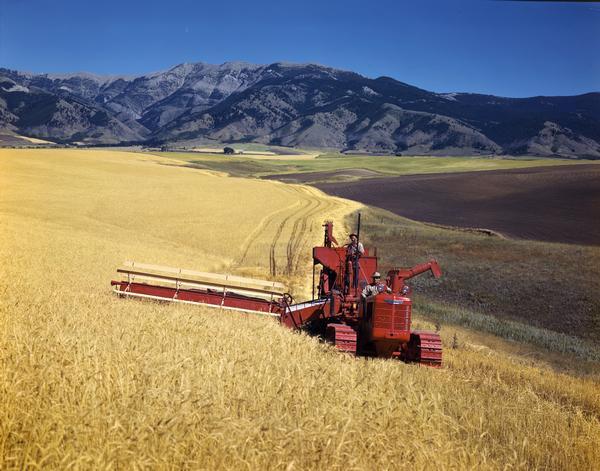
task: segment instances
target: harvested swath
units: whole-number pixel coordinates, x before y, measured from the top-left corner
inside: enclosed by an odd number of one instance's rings
[[[488,229],[510,236],[526,239],[596,245],[600,244],[600,165],[588,165],[544,167],[478,172],[417,175],[339,183],[324,183],[314,185],[328,193],[386,209],[402,216],[421,221],[453,226]]]

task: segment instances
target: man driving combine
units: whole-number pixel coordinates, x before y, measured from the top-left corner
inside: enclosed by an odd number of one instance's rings
[[[374,272],[372,278],[372,282],[363,289],[362,294],[362,298],[365,299],[371,296],[374,296],[385,291],[391,293],[391,289],[381,282],[381,276],[379,272]]]

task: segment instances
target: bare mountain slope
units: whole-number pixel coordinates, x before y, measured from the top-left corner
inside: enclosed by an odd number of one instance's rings
[[[88,100],[60,91],[56,93],[50,93],[31,85],[27,86],[20,85],[5,77],[0,77],[0,125],[2,129],[13,131],[17,130],[20,134],[50,139],[54,141],[63,142],[85,141],[91,143],[116,143],[143,139],[149,132],[137,123],[125,123]]]
[[[0,90],[0,129],[15,130],[24,134],[69,142],[111,143],[129,141],[159,143],[208,138],[225,142],[246,141],[295,146],[326,147],[377,152],[435,154],[488,154],[505,153],[600,158],[600,92],[571,97],[538,97],[519,99],[464,93],[437,94],[385,77],[370,79],[355,73],[312,64],[285,64],[256,65],[242,62],[231,62],[218,65],[199,63],[178,65],[166,71],[138,77],[101,77],[88,74],[38,75],[0,69],[0,79],[4,84]]]

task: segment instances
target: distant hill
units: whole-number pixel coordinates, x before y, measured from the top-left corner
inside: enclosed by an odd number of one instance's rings
[[[178,65],[169,70],[138,77],[103,77],[85,73],[60,75],[24,73],[0,68],[0,134],[14,133],[66,143],[111,144],[130,142],[156,144],[213,140],[224,142],[254,142],[286,146],[323,147],[357,151],[438,155],[514,154],[579,158],[600,158],[600,93],[563,97],[508,98],[468,93],[434,93],[385,77],[370,79],[355,73],[312,64],[285,64],[258,65],[240,62],[232,62],[219,65],[200,63]]]

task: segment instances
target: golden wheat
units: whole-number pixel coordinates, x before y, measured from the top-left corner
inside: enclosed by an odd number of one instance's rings
[[[338,220],[356,207],[307,188],[223,177],[169,165],[161,159],[134,153],[55,151],[0,151],[0,468],[110,468],[289,469],[482,468],[513,468],[594,469],[600,461],[600,408],[597,378],[554,372],[549,366],[532,366],[502,349],[479,348],[470,343],[445,352],[445,368],[435,370],[388,361],[349,358],[309,337],[286,330],[272,320],[213,309],[117,299],[108,284],[115,267],[125,258],[202,269],[252,270],[269,277],[273,268],[268,254],[275,246],[275,278],[286,277],[306,290],[309,246],[320,239],[320,221],[331,214]],[[289,241],[308,258],[289,264]],[[452,344],[452,331],[441,330],[446,345]]]

